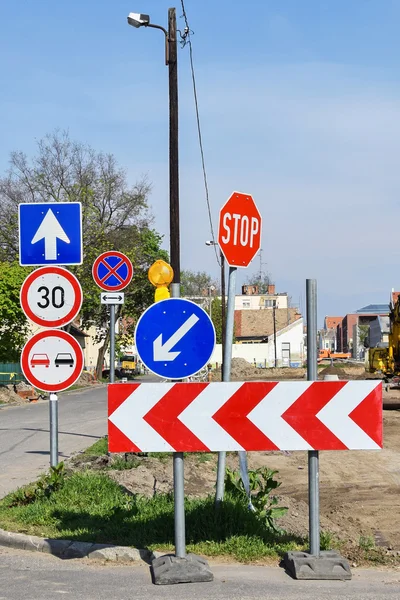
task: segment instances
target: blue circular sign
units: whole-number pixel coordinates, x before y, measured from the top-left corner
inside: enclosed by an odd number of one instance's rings
[[[191,376],[198,372],[209,362],[215,346],[215,329],[209,316],[201,307],[189,300],[178,298],[170,298],[156,303],[149,307],[141,316],[137,324],[135,334],[135,344],[138,355],[146,367],[155,374],[168,379],[183,379]]]

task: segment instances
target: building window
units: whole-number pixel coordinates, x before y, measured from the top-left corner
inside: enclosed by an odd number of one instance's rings
[[[268,299],[264,301],[265,308],[266,307],[276,307],[276,300],[274,300]]]
[[[290,366],[290,342],[282,342],[281,350],[282,354],[282,366]]]
[[[242,307],[245,308],[250,308],[250,301],[243,301],[242,303]]]

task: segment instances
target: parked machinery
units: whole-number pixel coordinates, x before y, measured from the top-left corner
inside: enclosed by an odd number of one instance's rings
[[[380,347],[370,348],[368,352],[368,361],[367,370],[371,373],[382,373],[387,378],[400,375],[400,296],[394,304],[390,304],[390,312],[389,316],[390,324],[388,347]]]

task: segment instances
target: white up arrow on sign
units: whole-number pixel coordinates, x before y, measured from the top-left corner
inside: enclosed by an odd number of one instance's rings
[[[57,260],[57,238],[69,244],[70,240],[61,226],[59,222],[51,209],[49,209],[34,236],[30,244],[34,244],[44,238],[45,246],[45,260]]]
[[[162,334],[159,335],[153,343],[153,357],[154,361],[174,361],[181,353],[180,351],[176,352],[169,352],[190,330],[200,319],[193,313],[163,345],[162,340]]]

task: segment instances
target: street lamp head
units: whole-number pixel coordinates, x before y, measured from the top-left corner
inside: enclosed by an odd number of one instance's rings
[[[150,16],[145,14],[135,13],[132,12],[127,16],[128,24],[137,28],[138,28],[142,26],[148,26],[150,22]]]

